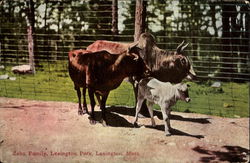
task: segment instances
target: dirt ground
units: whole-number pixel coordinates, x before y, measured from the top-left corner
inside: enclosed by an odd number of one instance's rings
[[[33,163],[37,162],[46,163],[54,163],[109,162],[155,162],[159,163],[164,162],[249,162],[249,118],[240,118],[234,119],[189,113],[181,113],[173,112],[171,120],[172,127],[174,128],[172,136],[168,137],[164,135],[164,127],[161,119],[160,112],[155,112],[156,128],[152,128],[150,118],[143,118],[139,119],[139,124],[144,125],[139,128],[134,128],[132,124],[135,109],[123,107],[109,107],[107,116],[109,127],[103,127],[99,122],[95,125],[89,125],[88,115],[79,116],[77,113],[77,104],[65,102],[49,102],[7,98],[0,97],[0,162],[7,163]],[[100,119],[100,111],[97,107],[97,118]]]

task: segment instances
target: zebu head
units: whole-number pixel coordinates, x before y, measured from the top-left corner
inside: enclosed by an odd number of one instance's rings
[[[88,53],[89,51],[81,49],[77,49],[79,50],[73,50],[68,53],[68,61],[69,65],[68,66],[72,68],[74,67],[75,68],[79,70],[83,70],[84,69],[82,65],[80,64],[79,63],[79,58],[80,60],[79,55],[80,55]]]
[[[178,55],[180,56],[176,58],[180,58],[177,60],[180,64],[182,68],[183,66],[183,70],[187,71],[186,72],[186,79],[193,80],[197,79],[196,78],[196,73],[194,71],[191,60],[189,58],[186,54],[185,51],[186,48],[188,47],[189,43],[185,44],[185,43],[184,39],[183,42],[180,44],[178,46],[176,50],[176,55]]]
[[[156,78],[160,79],[159,80],[167,82],[168,81],[174,83],[178,83],[182,81],[183,79],[194,80],[196,79],[196,75],[193,69],[192,63],[187,54],[185,50],[187,48],[189,44],[185,44],[184,40],[182,43],[178,45],[176,50],[174,51],[162,50],[155,46],[153,52],[156,53],[152,55],[151,59],[152,59],[156,61],[152,71],[154,72]]]
[[[134,51],[134,52],[140,55],[141,58],[147,62],[150,62],[150,58],[152,58],[149,56],[152,56],[152,52],[155,45],[156,47],[155,39],[153,35],[149,33],[144,33],[140,35],[139,40],[135,42],[130,45],[132,47],[138,47],[133,49],[137,51]]]
[[[182,81],[185,78],[192,80],[195,79],[196,75],[191,64],[191,62],[187,55],[186,56],[185,50],[188,46],[189,45],[184,42],[180,43],[175,51],[170,51],[161,49],[157,47],[154,36],[152,34],[148,33],[142,33],[138,41],[131,44],[131,46],[136,46],[134,53],[136,53],[140,55],[152,72],[152,75],[159,80],[166,82],[169,81],[169,82],[178,83]]]
[[[191,101],[190,97],[189,99],[188,87],[190,87],[188,84],[180,83],[176,84],[175,87],[176,87],[178,92],[176,94],[177,98],[181,100],[186,101],[187,103]]]
[[[134,62],[136,66],[135,66],[134,70],[133,70],[135,74],[133,74],[137,77],[134,79],[139,80],[144,77],[149,75],[151,73],[149,68],[143,59],[140,55],[140,51],[143,50],[138,46],[138,42],[136,42],[132,44],[128,47],[127,54],[127,56],[134,57],[133,60],[136,62]],[[134,71],[135,70],[137,71]]]

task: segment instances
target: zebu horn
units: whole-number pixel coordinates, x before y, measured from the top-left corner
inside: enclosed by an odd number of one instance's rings
[[[129,51],[135,47],[139,48],[140,49],[138,46],[139,42],[140,41],[135,41],[137,42],[133,42],[133,43],[129,45],[128,50]]]
[[[182,52],[186,49],[189,44],[188,42],[186,45],[182,46],[180,53],[181,52]]]
[[[184,46],[185,41],[183,40],[181,44],[179,44],[176,50],[177,53],[181,53],[182,51],[181,52],[182,48],[183,44]]]
[[[140,49],[142,49],[138,47],[139,42],[137,41],[135,42],[130,45],[129,45],[127,53],[127,55],[132,56],[134,56],[134,60],[138,60],[139,58],[139,54],[138,54],[131,52],[132,49],[136,47],[136,48]]]

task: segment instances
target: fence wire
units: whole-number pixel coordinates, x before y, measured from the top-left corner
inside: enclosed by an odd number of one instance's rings
[[[27,1],[14,1],[2,0],[0,6],[1,10],[0,37],[1,48],[0,59],[0,96],[45,100],[78,101],[67,71],[67,53],[73,49],[83,49],[96,40],[109,40],[123,42],[133,42],[135,6],[136,1],[118,0],[118,33],[112,33],[112,0],[77,0],[73,1],[63,0],[34,0],[35,29],[34,33],[36,70],[36,74],[30,75],[18,75],[11,72],[13,66],[29,63],[29,53],[27,35]],[[249,58],[250,44],[249,40],[250,32],[249,4],[243,1],[208,0],[204,1],[192,0],[170,0],[166,1],[158,0],[147,0],[147,7],[146,30],[154,35],[158,46],[163,49],[174,50],[183,39],[190,44],[186,54],[191,58],[196,74],[204,80],[198,83],[191,82],[190,95],[193,100],[190,104],[178,103],[174,110],[235,117],[242,116],[249,116],[249,98],[250,62]],[[134,98],[130,83],[123,82],[123,84],[109,96],[108,105],[123,105],[134,106]]]

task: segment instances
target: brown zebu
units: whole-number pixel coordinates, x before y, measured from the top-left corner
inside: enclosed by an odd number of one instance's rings
[[[71,74],[71,78],[77,77],[75,78],[81,77],[79,87],[83,87],[85,91],[87,86],[91,104],[91,121],[90,119],[91,124],[95,124],[95,119],[94,110],[95,104],[94,93],[95,93],[101,96],[100,107],[102,111],[103,124],[105,127],[106,123],[105,109],[106,101],[110,91],[117,88],[121,83],[125,77],[136,76],[139,80],[142,76],[148,70],[142,58],[135,57],[134,55],[128,55],[126,51],[119,55],[117,54],[112,54],[106,51],[91,52],[82,50],[77,50],[69,52],[69,72],[74,72],[76,76],[72,75]],[[79,106],[80,109],[80,103]]]
[[[78,100],[79,107],[78,105],[78,114],[81,115],[85,113],[88,113],[87,105],[86,100],[86,80],[85,76],[86,76],[84,69],[82,69],[78,66],[73,65],[71,59],[74,58],[80,54],[90,53],[91,52],[86,50],[80,49],[78,50],[74,50],[69,52],[68,55],[68,68],[69,74],[71,78],[74,83],[74,88],[77,92]],[[83,107],[82,109],[81,100],[81,92],[80,88],[82,88],[83,100]]]

